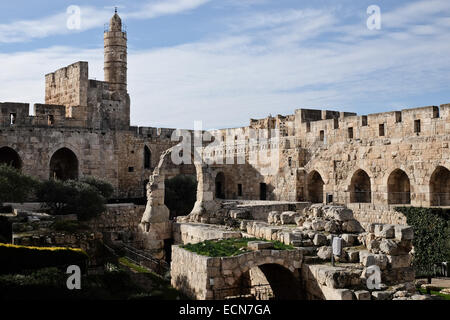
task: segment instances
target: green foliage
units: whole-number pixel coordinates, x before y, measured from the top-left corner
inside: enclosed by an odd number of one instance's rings
[[[97,188],[89,184],[80,181],[70,180],[64,182],[56,180],[50,180],[42,183],[37,192],[37,196],[40,201],[45,203],[50,210],[50,214],[57,215],[72,214],[76,214],[79,220],[84,221],[88,220],[96,216],[105,211],[106,207],[105,206],[106,201]]]
[[[79,249],[52,247],[30,247],[5,244],[0,244],[0,274],[5,274],[27,270],[32,270],[50,267],[61,267],[71,265],[79,265],[82,269],[87,265],[88,257],[86,253]]]
[[[194,177],[186,175],[179,175],[171,179],[165,180],[165,204],[169,209],[171,218],[178,216],[183,216],[189,214],[192,210],[196,201],[197,183],[196,179]]]
[[[106,199],[110,199],[114,192],[114,189],[112,185],[108,182],[96,177],[88,176],[90,177],[85,177],[80,180],[80,181],[89,185],[97,189],[100,194]]]
[[[31,177],[27,176],[23,174],[18,170],[12,167],[5,164],[0,164],[0,203],[7,202],[15,202],[22,203],[28,200],[28,199],[33,193],[35,189],[38,185],[38,181]]]
[[[200,255],[212,257],[226,257],[235,256],[249,251],[247,247],[249,241],[267,241],[262,239],[252,238],[229,238],[231,239],[215,240],[207,240],[203,242],[194,244],[188,244],[181,246],[183,248],[189,251],[194,252]],[[292,250],[294,246],[286,245],[278,241],[271,241],[274,245],[274,250]]]
[[[413,264],[417,276],[434,276],[434,264],[450,260],[450,251],[449,242],[450,238],[449,229],[450,209],[430,208],[402,207],[395,209],[404,214],[407,219],[407,223],[413,227],[414,231],[414,241],[413,239],[414,251]]]

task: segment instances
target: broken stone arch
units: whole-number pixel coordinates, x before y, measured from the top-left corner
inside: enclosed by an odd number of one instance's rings
[[[173,147],[162,153],[160,160],[149,179],[147,186],[147,202],[146,209],[142,218],[141,223],[146,231],[148,232],[151,224],[165,223],[169,221],[169,210],[164,203],[165,191],[165,181],[167,165],[171,159],[171,155],[175,148]],[[195,166],[197,182],[197,198],[194,207],[189,215],[193,221],[200,221],[202,216],[209,212],[214,211],[218,208],[218,204],[215,198],[215,189],[213,175],[214,171],[207,165],[201,162],[195,160],[195,151],[191,153],[191,163]]]

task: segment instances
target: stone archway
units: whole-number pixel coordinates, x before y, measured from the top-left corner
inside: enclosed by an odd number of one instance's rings
[[[370,178],[366,171],[362,170],[363,169],[358,169],[353,175],[351,180],[349,189],[350,193],[350,203],[371,203],[371,185]]]
[[[73,180],[78,179],[79,171],[79,163],[77,157],[73,151],[69,149],[64,147],[56,151],[52,156],[50,160],[50,179],[58,179],[63,181],[72,179]]]
[[[0,149],[0,164],[5,164],[15,168],[16,169],[20,170],[22,165],[22,162],[20,157],[18,153],[13,149],[9,147],[3,147],[1,148]]]
[[[308,201],[312,202],[313,203],[323,203],[324,201],[324,182],[322,178],[322,177],[318,171],[314,170],[308,176],[307,181]]]
[[[430,178],[430,204],[433,206],[450,206],[450,170],[442,166],[438,166],[434,171]]]
[[[399,169],[395,169],[389,176],[387,184],[388,196],[388,204],[411,204],[411,189],[410,180],[407,174],[403,170]]]
[[[298,278],[288,269],[281,265],[273,263],[269,263],[256,266],[253,267],[246,272],[242,274],[236,282],[236,294],[240,296],[247,295],[252,295],[257,300],[298,300],[302,299],[301,292],[301,283]]]

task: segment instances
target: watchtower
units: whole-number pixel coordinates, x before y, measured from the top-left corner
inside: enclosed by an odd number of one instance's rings
[[[123,27],[121,18],[117,13],[117,9],[116,7],[114,16],[110,20],[109,26],[104,33],[104,80],[109,83],[109,87],[111,91],[127,92],[127,35],[125,30]]]

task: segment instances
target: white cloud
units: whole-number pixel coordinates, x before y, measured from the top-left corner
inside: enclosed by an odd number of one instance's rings
[[[375,36],[363,30],[365,25],[348,25],[332,12],[309,16],[318,24],[303,24],[292,16],[281,17],[266,15],[266,19],[255,19],[247,24],[248,28],[239,33],[234,30],[223,36],[194,43],[143,51],[131,51],[129,55],[129,88],[132,104],[132,121],[133,125],[192,128],[194,120],[203,120],[205,128],[231,127],[248,124],[248,118],[264,117],[270,114],[292,114],[295,108],[305,107],[328,108],[363,113],[382,111],[402,104],[406,101],[414,101],[412,97],[432,96],[434,92],[450,90],[449,73],[450,26],[433,11],[420,18],[424,21],[418,24],[410,23],[400,30],[396,28],[384,28]],[[0,100],[42,102],[44,74],[78,60],[90,61],[90,76],[102,79],[102,50],[75,50],[71,48],[50,48],[33,52],[0,55],[5,68],[0,75]],[[430,101],[426,104],[444,103],[449,101]],[[334,29],[334,34],[322,36]]]
[[[90,6],[80,6],[81,19],[80,29],[72,29],[67,28],[67,22],[71,14],[66,11],[50,16],[32,20],[23,20],[17,21],[7,24],[0,24],[0,43],[10,43],[23,42],[38,38],[43,38],[55,35],[61,35],[84,31],[101,26],[111,18],[111,9],[102,8],[98,8]],[[147,19],[154,18],[159,16],[176,14],[194,9],[209,2],[211,0],[165,0],[157,2],[146,2],[132,12],[124,12],[121,16],[128,19]]]

